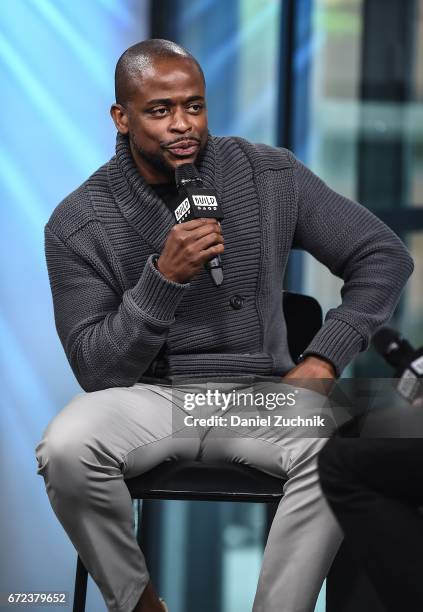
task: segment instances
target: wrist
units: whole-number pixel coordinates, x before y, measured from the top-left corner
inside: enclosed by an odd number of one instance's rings
[[[309,355],[300,355],[297,360],[297,364],[302,364],[306,365],[316,371],[321,372],[320,378],[324,378],[326,377],[331,378],[337,378],[336,370],[334,366],[330,361],[319,355],[307,354]]]
[[[172,282],[179,284],[184,284],[188,281],[182,280],[178,278],[173,274],[169,272],[163,267],[162,262],[160,262],[160,256],[157,256],[153,258],[153,263],[156,268],[165,279]]]
[[[171,280],[173,279],[169,279],[166,273],[164,272],[162,267],[161,267],[159,262],[160,256],[155,256],[153,259],[153,263],[156,268],[160,273],[163,276],[169,280]]]

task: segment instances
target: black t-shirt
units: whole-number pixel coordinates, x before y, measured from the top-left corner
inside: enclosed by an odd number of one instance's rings
[[[171,211],[173,213],[174,208],[171,207],[176,201],[178,194],[176,185],[173,181],[172,183],[152,184],[150,186],[159,198],[161,198],[166,205]]]

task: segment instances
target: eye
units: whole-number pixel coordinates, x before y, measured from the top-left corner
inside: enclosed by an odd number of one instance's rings
[[[194,102],[196,103],[193,103],[188,106],[188,110],[194,114],[198,114],[204,108],[204,104],[198,102]]]
[[[156,107],[154,108],[153,108],[148,111],[152,116],[159,117],[165,117],[168,112],[168,108],[166,107]]]

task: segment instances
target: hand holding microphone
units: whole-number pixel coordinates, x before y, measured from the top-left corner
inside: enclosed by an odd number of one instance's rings
[[[224,252],[224,242],[220,225],[216,219],[210,218],[197,218],[180,224],[176,224],[169,233],[163,250],[156,264],[159,271],[168,279],[180,283],[186,283],[195,276],[209,260]]]
[[[158,269],[166,277],[177,282],[186,282],[199,272],[203,266],[207,269],[215,286],[220,286],[223,281],[223,269],[220,255],[224,252],[222,231],[219,221],[223,219],[223,212],[221,208],[215,191],[205,187],[200,175],[194,165],[189,163],[179,165],[175,171],[175,180],[178,190],[178,201],[168,205],[175,219],[176,224],[168,235],[163,251],[157,262]]]

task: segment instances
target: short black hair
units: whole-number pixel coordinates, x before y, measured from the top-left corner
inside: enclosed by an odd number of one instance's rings
[[[149,67],[157,58],[174,58],[176,57],[189,59],[196,65],[205,84],[204,73],[198,61],[194,58],[192,54],[183,47],[172,41],[161,39],[147,39],[136,44],[128,48],[120,57],[116,65],[115,74],[115,91],[116,103],[125,106],[131,96],[132,90],[131,81],[133,76],[140,74],[144,68]]]

